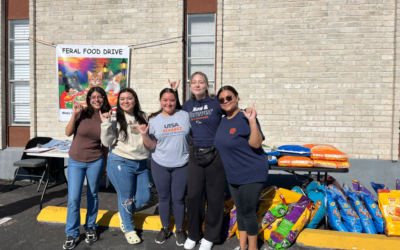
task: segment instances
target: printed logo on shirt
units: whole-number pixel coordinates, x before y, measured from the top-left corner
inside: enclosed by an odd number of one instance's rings
[[[230,130],[230,134],[234,134],[236,132],[236,128],[231,128]]]
[[[163,129],[163,133],[167,133],[177,131],[182,131],[182,126],[178,126],[180,125],[177,123],[173,123],[171,124],[165,124],[164,127],[166,129]]]

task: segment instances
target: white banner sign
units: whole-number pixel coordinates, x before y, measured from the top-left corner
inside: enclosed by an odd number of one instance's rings
[[[83,106],[87,106],[86,100],[88,91],[93,87],[100,87],[105,90],[110,104],[114,110],[116,107],[118,94],[121,89],[128,86],[129,72],[129,60],[130,50],[129,46],[109,46],[77,45],[57,45],[56,51],[57,61],[57,66],[59,106],[58,117],[59,121],[69,121],[71,117],[73,102],[78,103]]]

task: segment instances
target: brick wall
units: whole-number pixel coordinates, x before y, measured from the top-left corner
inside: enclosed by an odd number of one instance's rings
[[[217,66],[216,84],[217,88],[227,84],[233,85],[239,91],[242,106],[249,106],[254,102],[268,145],[319,143],[333,144],[354,158],[397,160],[399,135],[398,59],[397,50],[399,42],[395,21],[400,19],[395,17],[397,5],[394,0],[316,0],[312,1],[238,0],[218,0],[217,27]],[[31,34],[36,33],[35,38],[60,44],[130,45],[173,37],[181,36],[183,27],[183,1],[174,0],[168,1],[111,0],[67,1],[31,0],[31,18],[34,11],[36,20],[31,20]],[[143,109],[148,112],[159,109],[158,93],[166,84],[168,78],[177,79],[182,77],[182,42],[139,49],[131,51],[130,83],[136,89]],[[32,117],[31,136],[49,136],[63,139],[66,122],[57,122],[57,93],[55,48],[36,43],[35,54],[36,58],[31,65],[33,93],[37,93],[37,101],[32,101]]]
[[[6,86],[5,77],[5,41],[6,37],[5,26],[5,1],[1,0],[0,3],[0,150],[5,149],[6,147],[6,93],[5,84]]]
[[[400,56],[395,57],[395,29],[395,12],[397,5],[394,0],[316,0],[312,1],[238,0],[219,0],[220,11],[223,7],[223,66],[222,85],[230,84],[237,88],[244,106],[255,103],[267,144],[271,145],[318,143],[333,144],[354,158],[397,160],[399,135],[399,83],[393,72],[399,73],[398,67],[394,69],[394,63]]]
[[[35,38],[59,44],[125,45],[130,45],[181,36],[183,27],[183,2],[176,0],[156,0],[152,1],[134,0],[91,0],[77,1],[31,0],[31,11],[35,11],[36,19],[34,23],[31,19],[31,28],[37,33]],[[130,79],[130,86],[136,90],[143,110],[147,112],[151,112],[159,109],[158,95],[162,88],[167,87],[168,79],[182,79],[182,41],[177,38],[177,42],[156,46],[131,50]],[[37,119],[31,126],[31,136],[49,136],[54,138],[65,139],[65,127],[68,122],[57,122],[57,92],[58,84],[56,80],[56,53],[55,48],[36,43],[36,56],[35,63],[31,64],[33,91],[36,91],[37,102],[32,101],[32,120]]]

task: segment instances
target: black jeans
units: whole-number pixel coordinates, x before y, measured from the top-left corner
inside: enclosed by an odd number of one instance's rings
[[[258,234],[258,223],[256,214],[259,197],[264,187],[264,183],[248,183],[250,184],[237,185],[229,184],[229,188],[236,207],[237,218],[238,228],[239,231],[246,231],[247,235],[253,236]]]
[[[221,159],[218,153],[211,164],[205,167],[198,166],[194,155],[193,146],[190,150],[188,169],[188,200],[187,205],[188,227],[188,237],[195,242],[201,239],[201,227],[205,217],[204,188],[206,189],[207,195],[207,214],[205,224],[205,233],[204,238],[211,242],[219,242],[223,218],[224,187],[225,187],[226,176]]]

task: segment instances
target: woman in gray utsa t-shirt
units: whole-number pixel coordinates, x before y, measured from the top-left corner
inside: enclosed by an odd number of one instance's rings
[[[187,183],[187,166],[189,158],[189,138],[191,129],[190,127],[189,114],[185,111],[176,109],[177,96],[175,90],[168,88],[164,88],[160,94],[160,98],[161,110],[149,116],[149,125],[139,125],[139,130],[143,137],[144,144],[152,153],[151,171],[159,196],[159,212],[162,224],[162,227],[154,242],[161,244],[169,237],[171,233],[169,229],[170,213],[170,204],[172,198],[176,229],[175,234],[177,246],[183,246],[187,238],[185,232],[182,230],[184,218],[184,199]]]

